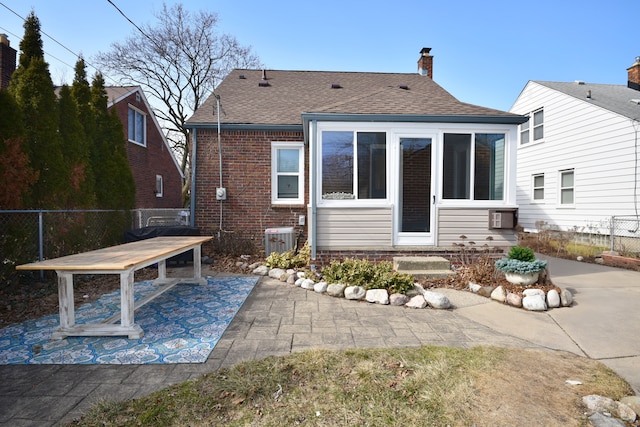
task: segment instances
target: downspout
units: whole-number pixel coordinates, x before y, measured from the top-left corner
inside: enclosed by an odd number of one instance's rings
[[[317,123],[315,119],[310,122],[310,192],[311,214],[311,259],[316,260],[317,238],[317,162],[317,156],[318,152],[317,145],[317,134],[316,136]]]
[[[195,206],[196,184],[196,163],[197,141],[197,128],[193,128],[192,152],[191,161],[191,175],[190,198],[190,226],[195,228]]]
[[[219,159],[219,187],[220,189],[224,188],[223,185],[222,158],[221,139],[220,107],[220,95],[214,94],[216,99],[217,121],[217,139]],[[219,200],[220,204],[219,221],[218,240],[220,240],[223,223],[223,200]]]

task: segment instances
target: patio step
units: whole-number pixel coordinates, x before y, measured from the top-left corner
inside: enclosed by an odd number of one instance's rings
[[[418,278],[437,278],[446,277],[455,273],[450,268],[450,261],[442,257],[434,256],[409,256],[405,257],[393,257],[393,266],[394,270],[400,273],[410,274]]]

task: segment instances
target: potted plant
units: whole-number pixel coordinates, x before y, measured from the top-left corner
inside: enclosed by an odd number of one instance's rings
[[[537,282],[540,272],[546,269],[547,261],[536,259],[533,251],[529,248],[518,246],[513,246],[510,251],[507,258],[503,258],[495,262],[495,268],[505,273],[506,280],[513,284],[527,286]]]

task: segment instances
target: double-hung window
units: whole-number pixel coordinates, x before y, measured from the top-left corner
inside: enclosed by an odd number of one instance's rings
[[[386,199],[387,195],[387,164],[386,132],[329,131],[323,131],[321,135],[322,169],[321,190],[322,200],[353,200]]]
[[[272,182],[272,204],[304,204],[304,147],[302,142],[272,142],[271,154],[272,156],[271,178]]]
[[[128,140],[141,145],[146,146],[146,115],[140,111],[130,106],[128,112]]]
[[[535,142],[543,139],[544,135],[544,112],[542,108],[533,112],[530,116],[528,121],[520,125],[520,143],[524,144],[528,143],[533,140]],[[531,133],[533,133],[533,139],[531,139]]]
[[[497,133],[444,133],[443,160],[443,199],[485,200],[504,200],[506,146],[505,142],[505,134]]]
[[[540,202],[544,200],[544,181],[545,181],[543,172],[540,174],[534,174],[532,177],[532,185],[533,189],[532,196],[533,201]]]
[[[574,193],[575,189],[574,184],[574,169],[569,169],[565,170],[560,170],[560,204],[566,206],[570,206],[574,205]]]

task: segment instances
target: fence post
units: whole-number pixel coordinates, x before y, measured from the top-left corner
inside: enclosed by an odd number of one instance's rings
[[[39,261],[43,261],[44,257],[43,242],[43,211],[39,209],[38,214],[38,235],[39,257]],[[41,280],[44,280],[44,271],[40,269],[40,276]]]
[[[615,233],[614,235],[615,229],[615,216],[613,216],[611,217],[610,236],[610,251],[614,252],[612,251],[616,250],[614,248]]]

